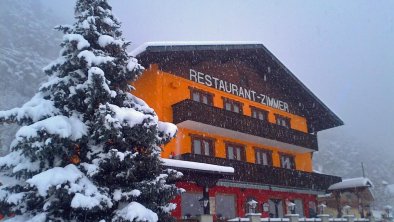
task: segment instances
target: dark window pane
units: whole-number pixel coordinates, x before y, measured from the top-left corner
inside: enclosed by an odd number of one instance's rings
[[[193,100],[199,102],[200,102],[200,96],[198,92],[193,92],[192,96],[193,94]]]
[[[236,217],[235,199],[235,195],[217,194],[216,197],[216,215],[219,217],[223,217],[227,219],[233,218]]]
[[[193,141],[193,145],[194,153],[197,154],[201,154],[201,141],[196,139],[194,140]]]
[[[200,207],[199,199],[201,199],[203,195],[201,194],[203,193],[184,193],[182,194],[181,195],[181,202],[182,216],[187,217],[199,215],[203,214],[203,210],[201,206]]]
[[[210,142],[209,142],[205,140],[203,141],[204,145],[204,155],[205,155],[209,156],[211,152],[211,149]]]
[[[233,155],[234,156],[233,146],[232,148],[232,146],[228,146],[228,159],[234,159]]]

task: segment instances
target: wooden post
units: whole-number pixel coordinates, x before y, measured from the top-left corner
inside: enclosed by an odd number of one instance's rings
[[[203,207],[203,211],[205,215],[209,215],[210,213],[210,207],[209,194],[208,190],[209,192],[209,188],[207,186],[203,188],[203,198],[208,200],[207,205]]]
[[[340,202],[340,192],[338,191],[334,191],[333,193],[334,195],[337,207],[338,215],[337,213],[337,218],[341,218],[342,216],[342,210]]]

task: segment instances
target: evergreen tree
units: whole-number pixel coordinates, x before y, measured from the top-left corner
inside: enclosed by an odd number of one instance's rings
[[[160,160],[161,145],[169,141],[176,134],[176,128],[173,124],[160,122],[154,111],[141,100],[130,93],[133,89],[128,83],[136,80],[143,70],[136,60],[127,54],[126,49],[130,43],[123,39],[119,22],[112,14],[111,8],[105,0],[77,0],[75,11],[76,21],[73,26],[62,26],[56,27],[64,33],[60,57],[44,69],[49,78],[40,88],[38,93],[22,107],[0,112],[0,123],[15,122],[23,126],[17,133],[11,145],[11,153],[0,159],[0,168],[9,177],[0,188],[0,207],[5,215],[12,211],[18,215],[12,220],[29,221],[164,221],[173,221],[169,213],[176,207],[168,202],[180,191],[171,182],[182,174],[175,171],[163,169]]]

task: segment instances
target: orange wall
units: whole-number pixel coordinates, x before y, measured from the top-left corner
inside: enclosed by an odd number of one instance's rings
[[[243,111],[244,115],[251,115],[250,105],[269,111],[269,122],[275,123],[275,118],[274,114],[278,114],[291,118],[291,128],[307,133],[307,126],[305,118],[292,114],[255,102],[227,93],[206,86],[175,75],[158,70],[158,66],[154,64],[150,66],[138,80],[133,84],[136,89],[134,94],[142,99],[155,110],[161,121],[172,122],[172,109],[171,105],[186,99],[190,99],[190,91],[189,86],[197,88],[214,94],[213,101],[215,107],[223,108],[223,103],[222,96],[228,98],[239,101],[243,103]],[[225,149],[223,141],[230,141],[246,145],[246,157],[248,162],[254,162],[255,156],[253,147],[258,145],[245,141],[241,141],[230,138],[225,138],[214,135],[209,135],[206,133],[201,133],[184,129],[178,129],[177,137],[164,147],[163,157],[169,157],[170,153],[179,154],[191,152],[191,142],[189,133],[205,135],[205,136],[212,137],[217,139],[215,146],[216,156],[226,158]],[[273,151],[273,162],[274,166],[279,166],[279,156],[278,151],[295,155],[296,166],[298,170],[308,171],[312,170],[311,153],[293,153],[284,151],[276,147],[265,147],[257,146],[263,148],[268,149]]]

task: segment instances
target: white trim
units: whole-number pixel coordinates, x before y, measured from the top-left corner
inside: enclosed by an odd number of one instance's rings
[[[224,180],[219,180],[216,185],[217,186],[232,187],[241,188],[256,189],[263,190],[267,190],[283,192],[287,192],[305,194],[309,194],[316,195],[323,194],[326,192],[322,191],[313,190],[305,189],[306,190],[301,189],[291,188],[287,188],[270,185],[265,185],[250,183],[240,182],[236,182]]]

